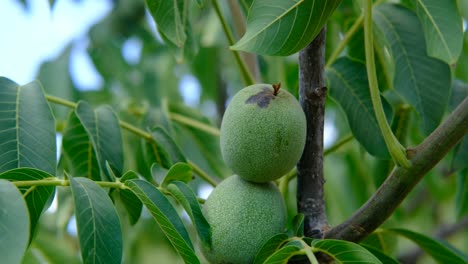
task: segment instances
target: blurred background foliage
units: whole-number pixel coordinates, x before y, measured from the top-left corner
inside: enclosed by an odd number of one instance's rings
[[[58,57],[42,64],[37,75],[47,94],[56,96],[75,102],[85,100],[93,106],[110,105],[122,120],[144,129],[150,129],[156,126],[163,127],[177,143],[188,158],[212,176],[220,180],[231,173],[222,160],[217,136],[195,128],[180,120],[180,116],[218,128],[229,98],[244,86],[236,64],[218,19],[209,1],[190,1],[188,40],[183,49],[167,44],[157,32],[143,0],[112,0],[112,9],[105,17],[90,28],[87,34],[86,49],[94,67],[102,79],[100,88],[92,90],[79,89],[70,73],[70,54],[78,40],[72,41]],[[467,205],[467,164],[453,159],[451,153],[423,179],[385,226],[405,228],[431,236],[441,236],[464,252],[468,252],[468,234],[466,226],[449,233],[446,228],[466,219]],[[325,157],[326,203],[329,222],[332,226],[343,221],[365,202],[389,173],[393,165],[388,161],[378,160],[366,152],[356,141],[352,141]],[[39,227],[24,263],[79,263],[78,243],[74,229],[72,200],[69,189],[58,188],[55,211],[50,210],[42,218]],[[124,263],[183,263],[146,211],[136,225],[132,227],[125,212],[117,202],[124,234]],[[272,83],[280,82],[289,90],[297,95],[298,85],[298,54],[286,57],[259,56],[257,81]],[[344,0],[327,24],[327,40],[326,53],[328,58],[339,44],[342,37],[361,13],[358,1]],[[125,156],[124,171],[131,169],[147,177],[151,177],[150,165],[144,155],[144,140],[123,130]],[[344,111],[329,97],[326,107],[326,147],[351,134]],[[408,146],[413,146],[421,142],[424,137],[419,130],[414,112],[403,108],[397,112],[393,103],[396,114],[392,126],[396,129],[400,123],[406,128],[398,138]],[[466,96],[468,77],[468,36],[465,30],[464,48],[454,75],[459,81],[454,83],[453,101]],[[414,252],[415,246],[404,240],[371,236],[368,240],[379,239],[384,251],[400,257]],[[58,131],[62,131],[71,110],[62,106],[52,105],[56,119]],[[291,219],[295,214],[295,180],[291,180],[287,197]],[[235,28],[232,8],[227,1],[219,1],[231,28]],[[209,186],[200,180],[195,180],[190,184],[205,198]],[[351,43],[346,52],[349,56],[358,58],[364,47]],[[136,47],[135,56],[126,57],[122,50],[130,44]],[[240,14],[245,17],[249,1],[237,1]],[[61,155],[61,166],[67,168],[66,159]],[[454,165],[465,169],[455,174]],[[49,0],[52,10],[58,1]],[[431,260],[423,258],[420,263],[430,263]],[[19,0],[27,9],[28,1]],[[234,30],[236,40],[241,35]],[[390,92],[387,99],[392,99]]]

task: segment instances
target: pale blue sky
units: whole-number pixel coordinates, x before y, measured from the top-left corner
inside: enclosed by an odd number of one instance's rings
[[[51,11],[48,0],[29,0],[29,11],[24,10],[18,0],[1,0],[0,5],[0,75],[11,79],[20,84],[24,84],[34,80],[41,62],[57,57],[72,39],[79,40],[73,52],[71,70],[86,74],[88,82],[82,84],[83,88],[93,88],[100,80],[87,65],[89,59],[85,53],[86,42],[85,35],[90,26],[104,17],[111,9],[110,0],[87,1],[59,0]]]

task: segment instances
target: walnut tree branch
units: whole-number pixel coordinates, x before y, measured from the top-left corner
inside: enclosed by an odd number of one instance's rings
[[[418,146],[407,151],[412,165],[407,169],[400,167],[396,167],[385,181],[367,202],[346,221],[328,231],[325,235],[326,238],[341,239],[356,242],[360,241],[372,232],[383,223],[386,219],[390,217],[395,210],[414,187],[423,177],[432,168],[468,133],[468,98],[465,98],[461,104],[447,117],[441,125]]]
[[[307,134],[305,148],[301,158],[297,166],[297,204],[298,212],[303,213],[305,217],[304,226],[304,235],[309,236],[316,235],[317,229],[321,230],[327,225],[326,220],[323,185],[325,181],[323,175],[323,137],[325,106],[325,102],[327,90],[325,86],[325,27],[307,47],[300,51],[299,56],[299,90],[300,102],[306,116],[307,122]]]

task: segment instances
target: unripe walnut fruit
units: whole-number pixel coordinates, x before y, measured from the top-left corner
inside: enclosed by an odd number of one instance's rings
[[[291,170],[299,160],[304,148],[306,136],[306,119],[303,110],[295,97],[285,89],[280,89],[280,85],[256,84],[241,89],[232,99],[227,108],[222,121],[220,139],[221,149],[224,160],[234,173],[246,180],[256,182],[267,182],[277,179]]]
[[[286,226],[287,217],[285,204],[281,194],[276,186],[272,183],[254,183],[243,180],[237,174],[227,178],[216,187],[203,206],[203,213],[211,227],[212,231],[212,242],[211,249],[202,246],[202,251],[207,260],[214,264],[224,264],[231,263],[235,264],[246,263],[252,263],[257,253],[263,244],[271,237],[284,231]]]

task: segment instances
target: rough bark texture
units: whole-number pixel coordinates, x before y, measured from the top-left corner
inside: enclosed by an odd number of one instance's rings
[[[359,242],[371,233],[385,221],[395,210],[414,187],[423,177],[433,167],[468,133],[468,98],[465,98],[463,102],[447,117],[441,125],[418,146],[407,151],[412,165],[407,169],[397,166],[386,180],[366,203],[347,220],[343,223],[333,228],[325,234],[325,238],[341,239],[355,242]]]
[[[301,105],[306,115],[307,123],[307,134],[305,148],[301,158],[297,166],[297,204],[298,212],[303,213],[305,217],[304,228],[304,232],[306,236],[317,236],[317,230],[321,231],[327,225],[326,220],[323,185],[325,181],[323,175],[323,137],[325,106],[325,102],[327,91],[325,84],[325,27],[319,34],[307,47],[300,51],[299,56],[299,92]]]

